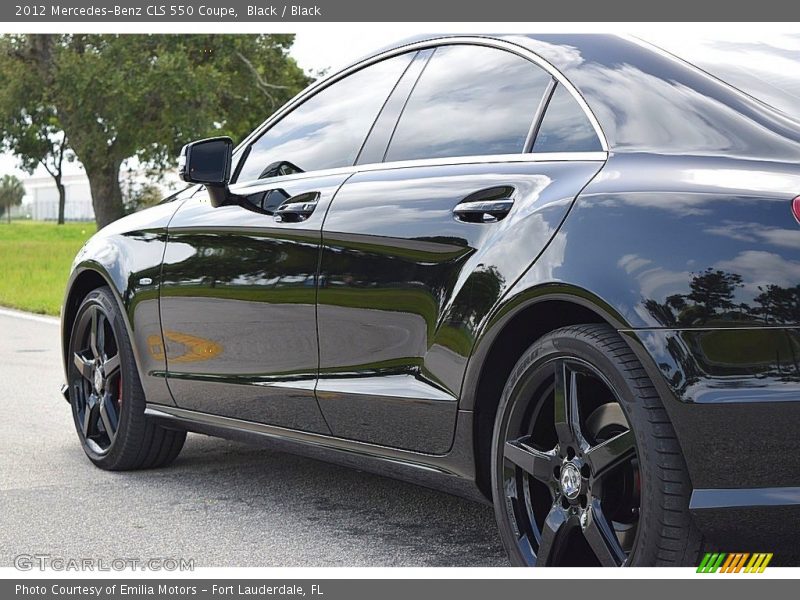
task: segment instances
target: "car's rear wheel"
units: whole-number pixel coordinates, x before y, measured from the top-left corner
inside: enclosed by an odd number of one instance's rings
[[[702,542],[687,510],[691,487],[678,442],[659,397],[635,355],[614,329],[603,325],[581,325],[560,329],[541,338],[523,355],[509,376],[498,410],[493,439],[492,478],[495,510],[503,542],[513,565],[568,566],[694,565]]]
[[[78,309],[70,337],[68,361],[69,396],[76,429],[85,453],[96,466],[110,470],[123,470],[158,467],[168,464],[177,457],[185,441],[186,432],[164,428],[148,419],[144,413],[146,401],[139,378],[130,342],[120,311],[110,289],[102,287],[87,295]]]

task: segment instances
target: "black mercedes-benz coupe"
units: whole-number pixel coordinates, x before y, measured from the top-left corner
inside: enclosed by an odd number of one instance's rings
[[[800,123],[688,63],[637,40],[604,34],[422,37],[371,56],[309,87],[235,147],[227,137],[187,144],[178,167],[188,187],[157,206],[122,219],[95,234],[75,259],[62,313],[66,395],[84,451],[98,467],[114,470],[160,467],[176,458],[189,431],[236,438],[270,440],[275,446],[492,502],[511,562],[518,565],[688,565],[705,549],[780,553],[800,533],[800,199]]]

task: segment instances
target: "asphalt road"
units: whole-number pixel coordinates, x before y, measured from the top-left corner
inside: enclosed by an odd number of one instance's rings
[[[74,431],[69,407],[57,393],[63,378],[58,346],[58,322],[54,319],[30,320],[0,312],[0,383],[3,389],[0,425],[0,567],[11,566],[18,554],[45,553],[59,557],[96,559],[170,557],[193,558],[196,566],[506,566],[491,508],[413,485],[292,455],[193,434],[174,464],[165,469],[114,474],[97,469],[85,458]]]

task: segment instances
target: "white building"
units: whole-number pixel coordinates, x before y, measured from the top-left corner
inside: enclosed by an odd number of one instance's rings
[[[26,193],[21,205],[12,209],[11,214],[12,218],[42,221],[56,221],[58,217],[58,191],[52,177],[40,168],[32,175],[18,174]],[[65,210],[65,221],[94,221],[94,215],[90,187],[88,179],[82,169],[63,175],[62,180],[66,191]],[[181,185],[176,173],[169,172],[156,184],[161,188],[164,198]],[[137,185],[153,181],[144,171],[133,173],[132,178]],[[124,173],[125,178],[131,177],[131,173]]]
[[[22,182],[26,192],[21,205],[12,211],[13,217],[47,221],[55,221],[58,217],[58,192],[52,177],[36,173],[32,176],[23,177]],[[85,173],[77,173],[63,176],[62,181],[65,187],[66,196],[65,207],[65,221],[89,221],[94,220],[94,214],[89,183]]]

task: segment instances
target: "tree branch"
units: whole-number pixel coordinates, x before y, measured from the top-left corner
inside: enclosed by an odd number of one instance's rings
[[[39,160],[39,162],[45,169],[52,178],[57,178],[57,171],[55,172],[54,173],[55,169],[53,170],[52,171],[46,159],[46,157],[44,157]]]
[[[265,81],[258,72],[257,70],[250,60],[245,57],[241,52],[236,51],[237,56],[248,68],[256,81],[258,87],[271,103],[274,106],[276,102],[274,97],[269,90],[283,90],[288,89],[288,86],[273,84]]]

